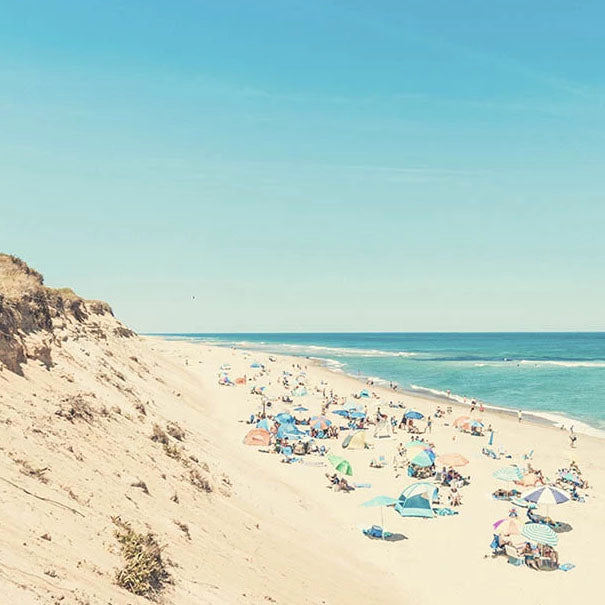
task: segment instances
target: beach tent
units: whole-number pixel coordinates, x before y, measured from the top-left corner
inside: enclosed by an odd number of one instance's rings
[[[370,397],[370,395],[369,391],[364,389],[365,390],[361,390],[359,394],[361,396],[359,397],[368,398]]]
[[[277,437],[281,439],[286,438],[297,438],[305,434],[301,431],[293,424],[286,423],[280,425],[277,431]]]
[[[295,418],[291,415],[287,413],[283,412],[281,413],[280,413],[275,416],[275,420],[280,424],[292,424],[295,422]]]
[[[438,487],[431,483],[427,482],[415,482],[404,489],[401,494],[398,502],[395,506],[395,510],[402,516],[432,518],[434,517],[432,502],[436,499],[438,491]]]
[[[260,368],[262,367],[260,363],[258,362],[254,362],[249,366],[252,368]]]
[[[263,429],[259,428],[255,428],[250,430],[244,438],[243,442],[247,445],[260,446],[265,446],[269,445],[270,440],[271,436],[269,432]]]
[[[347,410],[341,409],[337,409],[339,410],[333,410],[332,413],[339,415],[343,417],[348,417],[349,413]]]
[[[363,431],[357,431],[347,435],[342,444],[342,448],[355,449],[363,449],[367,447],[366,436],[366,432],[362,430]]]
[[[435,461],[435,454],[430,449],[426,449],[421,451],[414,456],[410,461],[412,465],[418,466],[424,468],[429,467],[433,465]]]
[[[273,424],[271,421],[266,418],[259,420],[256,424],[256,428],[259,428],[264,430],[270,432],[271,428],[272,428]]]
[[[303,396],[307,395],[307,389],[301,386],[297,386],[292,392],[292,396]]]

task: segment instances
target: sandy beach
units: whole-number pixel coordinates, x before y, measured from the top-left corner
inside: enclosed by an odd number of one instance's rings
[[[603,530],[605,472],[604,441],[584,434],[572,450],[567,431],[488,409],[480,415],[484,425],[494,427],[494,449],[504,448],[512,457],[496,460],[481,454],[489,439],[456,430],[452,421],[466,410],[452,402],[452,412],[435,419],[439,401],[370,385],[302,358],[247,351],[189,342],[137,336],[115,318],[106,303],[83,300],[70,291],[45,288],[41,276],[12,257],[0,256],[0,270],[5,297],[1,320],[8,329],[0,343],[0,420],[3,438],[0,447],[0,497],[5,529],[0,535],[0,593],[6,603],[168,603],[273,603],[291,604],[402,603],[524,603],[565,603],[574,598],[595,602]],[[471,483],[459,490],[463,501],[454,515],[428,519],[401,517],[391,506],[384,511],[384,529],[398,536],[397,541],[371,540],[361,531],[381,522],[381,510],[361,505],[378,495],[396,498],[414,480],[393,464],[398,447],[412,438],[402,430],[374,440],[372,426],[367,430],[369,449],[342,449],[346,429],[335,439],[320,440],[328,454],[346,457],[354,472],[346,478],[358,488],[348,493],[333,490],[325,475],[333,472],[328,456],[307,455],[287,465],[282,455],[244,444],[250,417],[262,411],[262,396],[253,394],[252,389],[283,390],[279,383],[287,373],[301,377],[307,392],[290,404],[273,404],[270,414],[305,406],[308,417],[320,413],[325,392],[365,405],[371,418],[377,409],[398,417],[411,408],[434,418],[430,433],[423,434],[438,455],[457,453],[469,460],[462,470]],[[579,490],[586,501],[551,506],[546,512],[569,530],[558,534],[559,564],[572,563],[571,570],[535,571],[491,556],[492,523],[507,516],[511,506],[490,496],[501,484],[492,473],[512,463],[526,467],[524,456],[533,450],[531,464],[549,478],[575,460],[590,488]],[[223,376],[246,379],[246,384],[221,385]],[[441,488],[441,507],[448,508],[448,488]],[[369,462],[383,456],[386,467],[373,469]],[[337,426],[347,421],[328,410],[327,414]],[[354,400],[363,388],[373,396]]]

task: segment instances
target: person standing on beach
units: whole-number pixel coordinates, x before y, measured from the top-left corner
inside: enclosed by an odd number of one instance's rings
[[[522,421],[522,414],[523,416],[522,410],[518,410],[518,414],[517,412],[518,418],[518,422],[521,423]]]
[[[575,448],[576,446],[577,437],[575,433],[574,434],[573,425],[570,429],[570,433],[569,437],[570,439],[570,444],[572,448]]]
[[[427,423],[427,431],[430,433],[432,433],[432,417],[430,416],[428,416]]]

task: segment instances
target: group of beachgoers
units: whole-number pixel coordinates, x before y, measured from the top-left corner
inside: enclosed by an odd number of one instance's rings
[[[417,412],[412,413],[402,401],[386,402],[367,390],[344,397],[338,395],[322,380],[319,385],[310,387],[305,371],[307,366],[292,363],[292,371],[283,371],[276,382],[286,391],[280,396],[268,397],[265,388],[258,385],[270,375],[270,368],[261,365],[258,373],[244,382],[253,382],[250,393],[261,397],[262,409],[250,415],[248,424],[263,428],[268,434],[267,449],[260,450],[280,454],[282,462],[302,461],[305,456],[325,456],[332,453],[328,440],[338,440],[345,430],[349,436],[374,428],[374,438],[393,437],[400,431],[412,434],[412,448],[409,452],[401,441],[395,448],[392,461],[388,463],[383,456],[371,458],[369,465],[377,470],[391,465],[397,479],[404,476],[417,480],[433,482],[438,489],[435,504],[448,504],[451,508],[461,507],[463,489],[471,483],[470,475],[462,473],[456,466],[464,466],[468,460],[455,464],[437,464],[436,447],[430,436],[435,421],[472,436],[493,435],[492,425],[485,426],[475,413],[484,411],[483,404],[472,400],[469,405],[468,416],[451,421],[452,407],[438,405],[432,415],[424,416]],[[561,526],[549,516],[538,515],[535,506],[522,501],[521,497],[526,488],[553,485],[566,491],[572,500],[583,502],[585,497],[578,490],[588,488],[588,483],[575,462],[558,469],[555,481],[550,479],[532,463],[533,451],[523,457],[525,461],[522,476],[512,482],[512,487],[496,489],[492,494],[495,499],[509,501],[518,506],[526,506],[527,523],[545,524],[557,531]],[[519,542],[520,536],[511,536],[495,532],[491,546],[492,556],[506,554],[510,562],[522,562],[532,569],[558,568],[558,554],[552,546],[532,542],[527,540]],[[281,403],[291,403],[301,389],[320,399],[320,416],[299,415],[309,411],[301,405],[293,409],[299,412],[298,418],[288,412],[274,413],[273,408]],[[335,492],[348,493],[356,489],[356,484],[351,483],[337,467],[334,472],[324,473],[329,485]],[[497,450],[490,444],[481,447],[482,454],[498,460],[513,457],[501,446]],[[418,451],[424,452],[431,458],[420,463],[416,463]],[[331,411],[339,415],[339,422],[326,419],[325,415]],[[518,518],[518,509],[514,507],[508,512],[511,518]],[[373,404],[373,414],[368,409],[368,403]],[[361,447],[374,447],[364,441]],[[350,404],[351,397],[360,403]]]

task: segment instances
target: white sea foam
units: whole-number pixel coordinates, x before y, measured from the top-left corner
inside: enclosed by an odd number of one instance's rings
[[[543,366],[552,366],[574,368],[605,368],[605,361],[567,361],[545,360],[520,360],[518,363],[526,365]]]

